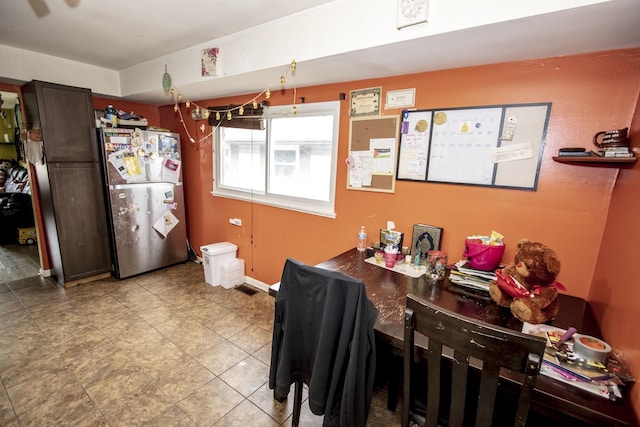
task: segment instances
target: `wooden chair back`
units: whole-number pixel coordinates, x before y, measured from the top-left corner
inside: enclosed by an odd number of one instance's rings
[[[523,373],[523,379],[519,385],[520,391],[514,425],[519,426],[525,425],[535,382],[543,357],[546,341],[542,338],[492,325],[451,312],[413,295],[408,295],[405,313],[404,348],[404,388],[403,427],[409,425],[410,415],[412,382],[427,381],[425,427],[437,427],[439,418],[446,418],[446,414],[439,414],[443,401],[449,396],[441,396],[441,386],[445,373],[451,376],[451,392],[448,417],[448,426],[453,427],[465,425],[492,426],[501,368]],[[464,419],[467,406],[466,400],[470,371],[479,369],[480,378],[474,424]],[[415,331],[428,337],[427,362],[427,379],[415,378],[414,362],[420,357],[414,344]],[[448,359],[451,365],[450,372],[442,367]]]

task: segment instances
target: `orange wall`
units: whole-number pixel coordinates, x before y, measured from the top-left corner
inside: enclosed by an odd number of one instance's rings
[[[371,241],[374,234],[391,219],[409,240],[413,223],[426,223],[444,227],[442,249],[449,252],[452,261],[461,257],[465,235],[479,233],[486,234],[495,229],[505,235],[507,247],[504,262],[512,259],[516,240],[524,237],[541,241],[555,249],[562,261],[562,271],[558,279],[568,287],[568,293],[590,300],[605,336],[613,347],[622,351],[636,374],[640,369],[640,339],[631,328],[640,291],[630,277],[634,277],[633,251],[640,237],[634,220],[640,207],[637,189],[640,184],[640,165],[625,169],[575,166],[557,163],[551,159],[562,146],[581,146],[592,150],[591,139],[598,130],[623,128],[632,124],[633,146],[640,147],[640,115],[638,104],[640,89],[640,48],[449,70],[297,89],[297,96],[313,102],[339,99],[339,94],[362,88],[382,86],[384,101],[386,91],[416,87],[416,108],[423,109],[535,102],[553,102],[537,192],[456,185],[397,181],[395,194],[346,190],[346,168],[343,161],[348,156],[349,130],[348,101],[342,103],[336,201],[336,218],[332,219],[212,196],[212,154],[211,127],[199,130],[202,121],[193,122],[183,103],[184,126],[172,105],[159,108],[125,101],[94,98],[95,108],[104,109],[110,102],[117,108],[143,115],[153,125],[159,125],[182,133],[183,167],[189,242],[199,252],[200,245],[228,240],[239,246],[238,256],[244,259],[248,276],[269,284],[279,280],[284,259],[291,257],[313,264],[353,247],[359,226],[366,225]],[[197,101],[201,106],[245,103],[254,95]],[[293,90],[272,91],[271,105],[292,104]],[[640,412],[640,392],[631,387],[636,414]],[[234,217],[243,219],[243,227],[231,226],[227,220]],[[401,111],[382,109],[382,114],[397,114]],[[11,90],[14,86],[0,84],[0,90]],[[195,141],[190,143],[185,127]]]
[[[104,98],[95,96],[93,98],[94,109],[105,111],[108,105],[113,105],[117,110],[121,110],[130,113],[132,112],[147,119],[149,123],[149,126],[153,126],[160,127],[159,109],[157,106],[133,102],[125,100]]]
[[[640,337],[631,327],[635,322],[640,290],[635,284],[635,250],[640,239],[636,218],[640,209],[640,165],[625,169],[591,166],[576,166],[554,162],[552,158],[562,146],[578,146],[593,150],[592,135],[601,130],[625,128],[633,123],[634,146],[640,146],[640,114],[637,109],[640,90],[640,48],[465,68],[297,89],[297,96],[313,102],[339,99],[339,94],[362,88],[382,86],[384,101],[386,91],[416,87],[416,108],[423,109],[537,102],[551,102],[552,106],[537,192],[458,185],[397,181],[395,194],[347,190],[344,159],[348,156],[349,132],[348,100],[342,103],[336,199],[336,218],[332,219],[212,196],[212,168],[211,137],[199,141],[212,130],[208,125],[202,133],[198,128],[201,123],[186,119],[184,124],[196,142],[191,144],[172,106],[160,107],[161,124],[182,133],[187,220],[190,243],[199,252],[200,245],[228,240],[239,246],[238,256],[244,259],[248,276],[269,284],[278,282],[285,259],[290,256],[313,265],[354,246],[359,225],[366,225],[371,241],[377,231],[390,219],[410,238],[413,223],[426,223],[444,227],[442,249],[449,252],[451,262],[461,257],[465,235],[497,230],[506,237],[505,263],[512,259],[516,241],[524,237],[543,242],[555,249],[562,261],[562,270],[558,279],[567,287],[568,293],[590,300],[607,341],[625,355],[637,376],[640,371]],[[255,95],[248,95],[221,99],[198,101],[201,106],[245,103]],[[292,104],[293,90],[272,91],[271,105]],[[636,414],[640,413],[640,391],[630,388]],[[243,227],[231,226],[227,220],[234,217],[243,219]],[[401,113],[382,109],[384,115]]]
[[[504,260],[509,261],[513,256],[516,241],[524,237],[544,242],[556,250],[564,264],[559,280],[566,285],[569,293],[587,299],[604,229],[611,195],[617,175],[617,169],[573,166],[554,162],[551,158],[562,146],[582,146],[590,149],[593,136],[598,130],[622,128],[629,125],[638,97],[638,83],[640,75],[640,48],[593,54],[473,67],[297,89],[297,96],[315,102],[340,99],[338,94],[365,87],[382,86],[384,92],[416,87],[416,107],[421,109],[535,102],[553,102],[537,192],[456,185],[397,181],[394,195],[346,189],[346,168],[343,161],[347,156],[349,128],[348,101],[343,101],[341,118],[336,203],[337,219],[332,219],[211,196],[212,184],[211,137],[202,142],[189,143],[173,106],[160,107],[163,126],[182,132],[185,184],[190,242],[197,251],[204,244],[229,240],[239,246],[238,256],[246,260],[247,275],[266,283],[277,283],[286,256],[310,263],[317,263],[354,246],[359,225],[366,225],[372,241],[374,234],[390,220],[410,238],[413,223],[424,223],[444,227],[442,247],[454,261],[462,256],[464,237],[470,234],[487,234],[496,229],[505,236],[507,247]],[[270,105],[292,104],[293,90],[272,91]],[[253,95],[197,102],[201,106],[246,103]],[[185,118],[185,124],[196,141],[200,139],[199,123]],[[243,226],[238,228],[227,221],[231,217],[242,218]],[[382,110],[383,114],[400,114],[398,110]]]
[[[640,372],[640,335],[635,328],[638,316],[638,302],[640,302],[640,289],[637,278],[638,272],[636,263],[640,229],[637,225],[640,202],[639,192],[640,184],[640,167],[636,164],[633,168],[621,170],[616,183],[613,193],[603,239],[589,296],[590,303],[600,322],[602,331],[608,342],[625,357],[637,379]],[[638,102],[630,129],[631,147],[640,148],[640,102]],[[631,398],[636,409],[636,413],[640,413],[640,389],[635,385],[631,390]]]

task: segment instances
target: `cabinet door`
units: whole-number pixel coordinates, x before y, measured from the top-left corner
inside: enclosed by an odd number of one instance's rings
[[[52,202],[57,227],[61,261],[65,281],[71,281],[111,271],[111,257],[104,196],[100,169],[98,163],[48,163]]]
[[[91,90],[43,82],[34,82],[44,144],[45,157],[47,162],[60,162],[99,161],[98,157],[95,127],[95,115],[92,100]]]

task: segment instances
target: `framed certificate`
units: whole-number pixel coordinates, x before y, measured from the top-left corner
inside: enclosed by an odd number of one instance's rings
[[[351,91],[350,94],[350,117],[373,116],[378,116],[380,113],[381,87],[376,87],[372,88],[362,89]]]
[[[411,88],[413,89],[408,89],[392,91],[388,91],[386,94],[386,103],[385,108],[388,109],[400,108],[413,107],[415,102],[415,88]]]

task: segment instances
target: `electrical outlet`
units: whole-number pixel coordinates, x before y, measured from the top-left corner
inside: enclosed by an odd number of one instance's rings
[[[238,218],[230,218],[229,221],[230,224],[238,226],[242,226],[242,220]]]

